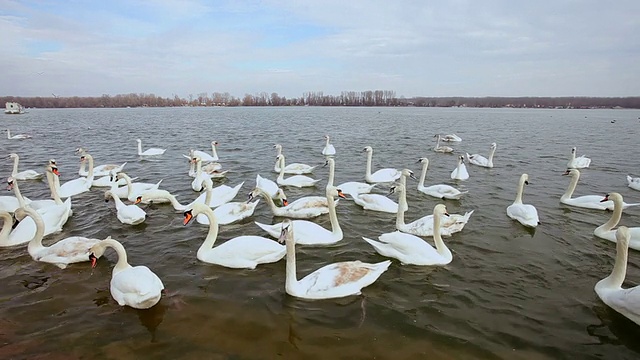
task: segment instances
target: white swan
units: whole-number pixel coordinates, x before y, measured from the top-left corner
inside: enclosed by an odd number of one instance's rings
[[[594,231],[594,235],[600,238],[614,242],[616,242],[616,237],[614,228],[617,226],[621,218],[624,200],[621,194],[613,192],[606,195],[601,201],[613,201],[614,205],[614,210],[610,219],[605,223],[597,227]],[[640,250],[640,227],[632,227],[628,229],[630,236],[630,242],[629,247],[635,250]]]
[[[461,142],[462,140],[461,138],[454,133],[455,134],[450,134],[442,136],[442,141],[449,142]]]
[[[190,157],[198,157],[204,162],[214,162],[219,161],[219,157],[218,156],[216,147],[219,143],[217,141],[213,141],[211,142],[212,154],[210,154],[206,152],[198,150],[191,150],[190,153]]]
[[[18,208],[21,207],[19,200],[14,196],[0,196],[0,211],[4,211],[12,213]]]
[[[105,177],[109,176],[113,173],[117,173],[122,171],[125,166],[126,166],[127,162],[125,162],[119,165],[115,164],[103,164],[98,166],[94,166],[94,177]],[[78,174],[81,176],[88,176],[88,172],[86,169],[86,162],[82,162],[79,169]]]
[[[109,175],[100,177],[96,179],[94,175],[94,180],[92,183],[92,187],[113,187],[115,182],[116,187],[122,186],[126,186],[126,180],[122,178],[117,180],[115,180],[117,176],[117,172],[111,171]],[[134,181],[139,178],[135,177],[129,180]]]
[[[353,199],[356,204],[362,207],[366,210],[369,210],[396,214],[398,210],[398,204],[386,196],[378,194],[357,194]]]
[[[281,153],[277,158],[280,162],[280,172],[276,180],[276,183],[281,186],[289,186],[301,188],[302,187],[308,187],[315,186],[316,183],[320,181],[320,179],[314,179],[307,176],[301,175],[294,175],[289,177],[285,179],[284,177],[285,171],[284,173],[285,156]]]
[[[438,198],[443,199],[452,199],[456,200],[461,198],[465,194],[469,192],[467,191],[462,192],[455,188],[449,185],[443,184],[438,184],[425,187],[424,184],[429,164],[428,158],[420,158],[418,162],[422,163],[422,170],[417,189],[421,192],[427,195]]]
[[[330,223],[331,223],[331,230],[328,230],[321,226],[313,222],[305,220],[294,220],[296,231],[294,235],[296,244],[307,245],[328,245],[333,244],[343,239],[343,233],[339,224],[335,208],[335,204],[334,197],[346,198],[341,190],[332,186],[326,186],[326,198],[328,203]],[[269,225],[256,222],[254,223],[274,237],[279,237],[282,227],[282,223],[278,223]]]
[[[437,141],[435,147],[434,146],[433,151],[443,153],[451,153],[455,150],[454,149],[448,146],[440,146],[439,144],[442,136],[438,135],[433,136],[437,138]]]
[[[286,250],[285,246],[279,244],[273,240],[258,236],[241,236],[233,238],[214,248],[213,246],[217,238],[218,232],[218,224],[216,218],[212,209],[203,204],[194,204],[194,207],[184,213],[184,225],[187,225],[196,215],[203,214],[209,219],[209,230],[203,243],[197,251],[197,258],[201,261],[231,268],[239,268],[254,269],[259,264],[276,262],[284,257]]]
[[[365,181],[369,183],[382,183],[391,182],[395,181],[401,177],[401,173],[398,169],[392,168],[385,168],[378,170],[375,173],[371,174],[372,166],[373,148],[370,146],[366,146],[362,151],[367,153],[367,159],[365,175]]]
[[[159,302],[164,289],[164,285],[158,276],[145,266],[137,266],[133,267],[128,263],[126,251],[122,244],[109,236],[108,238],[91,247],[89,258],[92,262],[92,266],[96,267],[97,259],[103,255],[107,247],[113,248],[116,252],[118,256],[118,260],[112,271],[112,277],[110,283],[110,291],[113,298],[117,301],[120,306],[128,306],[138,309],[146,309],[150,308]]]
[[[36,231],[33,237],[29,242],[28,247],[28,251],[32,258],[36,261],[51,263],[62,269],[66,268],[68,264],[89,261],[89,249],[100,241],[99,239],[94,239],[83,237],[74,236],[63,239],[50,246],[43,246],[42,241],[45,230],[45,224],[40,214],[33,209],[28,207],[24,208],[20,208],[16,210],[16,217],[20,218],[29,217],[35,222],[36,227]]]
[[[208,207],[214,208],[218,207],[231,201],[236,197],[240,189],[243,185],[244,181],[233,187],[225,185],[221,185],[211,190],[211,199],[207,203]]]
[[[359,261],[348,261],[329,264],[318,269],[297,281],[294,224],[287,218],[283,223],[279,242],[286,242],[286,271],[285,290],[287,294],[300,298],[311,299],[322,299],[339,298],[354,295],[360,295],[363,288],[372,284],[386,271],[391,263],[390,260],[372,264]]]
[[[45,211],[40,212],[43,222],[45,226],[43,236],[45,236],[62,231],[62,227],[67,221],[71,213],[71,199],[67,198],[63,204],[48,207]],[[6,243],[1,246],[8,246],[22,244],[29,241],[35,236],[37,229],[35,221],[30,217],[18,218],[19,222],[9,235],[7,243]]]
[[[634,178],[630,177],[632,176],[627,175],[628,187],[632,188],[632,189],[640,191],[640,177]]]
[[[572,147],[571,153],[569,161],[567,165],[567,168],[571,169],[573,168],[577,169],[584,168],[588,168],[590,165],[591,159],[586,157],[583,155],[579,157],[576,157],[576,147]]]
[[[507,215],[511,218],[521,223],[522,225],[534,228],[539,224],[539,220],[537,210],[533,205],[521,203],[524,190],[524,186],[529,184],[528,179],[528,174],[522,174],[519,181],[518,186],[517,194],[514,202],[507,207]]]
[[[284,166],[284,170],[285,174],[290,174],[299,175],[311,173],[314,171],[317,166],[311,166],[306,164],[300,163],[292,163]],[[274,147],[277,153],[274,168],[274,172],[279,173],[281,169],[281,162],[279,156],[282,155],[282,144],[275,144]]]
[[[13,190],[16,198],[17,198],[21,208],[28,206],[41,213],[47,211],[50,207],[63,204],[63,203],[57,193],[57,190],[50,179],[49,184],[51,191],[51,195],[53,199],[35,200],[31,200],[27,199],[22,196],[18,185],[18,181],[10,177],[7,181],[8,183],[8,190]],[[70,213],[69,216],[71,215],[71,209],[70,211],[71,201],[69,197],[69,201],[68,204]],[[49,181],[49,174],[46,175]]]
[[[9,236],[12,230],[14,219],[12,214],[6,211],[0,210],[0,218],[3,222],[2,228],[0,232],[0,247],[10,246],[17,245],[8,243]]]
[[[628,228],[624,226],[620,226],[616,232],[616,256],[614,266],[610,275],[596,283],[594,289],[599,298],[607,305],[640,326],[640,286],[624,289],[622,287],[626,276],[628,257],[628,250],[630,238],[630,233]]]
[[[119,197],[114,194],[108,189],[105,193],[105,201],[108,202],[109,197],[114,198],[115,205],[117,212],[117,217],[120,222],[126,224],[132,225],[136,225],[141,223],[145,221],[146,217],[146,212],[142,209],[135,205],[127,205],[123,203]]]
[[[220,171],[222,167],[220,163],[216,162],[210,162],[201,166],[201,171],[207,174],[212,178],[218,178],[226,176],[229,170]],[[193,156],[182,155],[189,160],[189,165],[190,163],[188,174],[191,178],[196,176],[196,164],[192,160]]]
[[[137,145],[138,155],[141,156],[152,156],[161,155],[165,153],[166,149],[156,148],[150,148],[146,150],[143,152],[142,150],[141,139],[136,139]]]
[[[116,174],[116,181],[112,182],[112,186],[109,191],[114,195],[122,199],[126,199],[130,201],[135,201],[138,196],[146,191],[158,189],[163,180],[162,179],[156,183],[132,182],[132,178],[130,178],[125,172],[121,172]],[[118,187],[117,185],[121,180],[125,180],[126,186]]]
[[[10,158],[14,161],[13,165],[13,169],[11,175],[11,177],[17,180],[37,180],[42,178],[43,174],[38,172],[34,170],[26,170],[18,172],[19,156],[15,153],[11,153]]]
[[[212,181],[210,176],[202,171],[202,161],[198,156],[194,156],[191,161],[196,164],[196,173],[194,178],[191,183],[191,187],[194,191],[199,192],[203,190],[206,183],[210,183],[212,187]]]
[[[322,155],[327,156],[333,156],[337,153],[336,152],[334,145],[330,144],[330,139],[329,135],[325,135],[324,137],[326,141],[325,146],[322,151]]]
[[[497,143],[492,143],[490,146],[489,156],[488,159],[483,156],[479,154],[470,155],[466,152],[467,161],[471,164],[477,165],[482,167],[493,168],[493,158],[497,147]]]
[[[314,207],[328,207],[328,202],[326,196],[307,196],[301,197],[297,199],[292,202],[289,202],[287,197],[282,189],[278,189],[278,193],[274,200],[281,200],[283,206],[289,206],[293,209],[300,209]],[[336,200],[336,206],[339,200],[340,199]]]
[[[27,134],[19,134],[11,136],[9,128],[8,130],[7,128],[7,139],[15,139],[17,140],[28,139],[32,138],[32,136]]]
[[[226,225],[237,222],[246,218],[252,216],[259,202],[259,198],[255,201],[251,202],[229,202],[215,208],[213,211],[219,225]],[[197,222],[201,224],[208,225],[210,220],[205,215],[201,214],[196,217]]]
[[[256,179],[256,187],[259,188],[266,193],[272,198],[276,198],[279,188],[277,184],[273,181],[269,179],[264,178],[257,174]]]
[[[249,195],[249,201],[261,195],[265,200],[270,208],[274,216],[288,217],[293,218],[312,218],[329,212],[328,206],[317,203],[313,204],[301,204],[305,206],[299,206],[296,202],[288,204],[282,207],[277,207],[272,199],[269,195],[259,188],[255,188]]]
[[[398,259],[403,264],[435,266],[443,266],[450,263],[453,257],[451,252],[447,247],[443,241],[439,231],[442,215],[449,216],[444,204],[438,204],[434,207],[433,214],[433,222],[434,234],[435,249],[423,239],[411,234],[407,234],[399,231],[383,234],[378,237],[379,242],[365,237],[362,238],[373,246],[376,251],[381,255]]]
[[[601,210],[614,210],[614,202],[610,200],[605,202],[601,202],[602,196],[600,195],[586,195],[573,198],[572,197],[580,177],[580,171],[576,169],[568,169],[561,175],[571,175],[571,180],[569,186],[565,192],[560,198],[560,202],[567,205],[585,208]],[[631,206],[635,206],[640,205],[640,203],[628,204],[623,202],[623,210]]]
[[[458,180],[464,180],[462,181],[469,179],[469,175],[467,171],[466,167],[464,163],[464,158],[461,154],[458,158],[457,164],[456,168],[452,171],[451,175],[451,179]]]
[[[370,193],[377,183],[369,184],[368,183],[356,182],[351,181],[340,184],[335,187],[339,188],[343,193],[350,195],[352,198],[359,194]],[[329,165],[329,177],[328,181],[327,186],[333,186],[334,182],[335,172],[335,161],[333,158],[329,158],[324,165]]]
[[[434,236],[434,215],[430,215],[424,216],[410,223],[406,224],[404,218],[405,211],[398,210],[396,214],[396,229],[402,232],[408,233],[420,236]],[[473,210],[462,215],[456,214],[448,214],[448,219],[440,224],[440,234],[446,236],[450,236],[454,233],[461,231],[467,223],[474,211]],[[402,184],[397,184],[391,188],[390,192],[398,192],[399,200],[399,208],[407,208],[406,193],[406,187]]]
[[[89,165],[88,176],[86,177],[80,177],[66,182],[60,185],[58,189],[58,193],[60,197],[65,198],[89,191],[90,188],[94,179],[93,170],[93,160],[92,156],[88,154],[81,155],[81,161],[88,161]]]

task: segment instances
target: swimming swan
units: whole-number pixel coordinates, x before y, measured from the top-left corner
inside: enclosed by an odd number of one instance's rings
[[[632,189],[640,191],[640,177],[635,178],[631,178],[633,177],[627,175],[628,187],[632,188]]]
[[[567,165],[567,168],[571,169],[573,168],[577,169],[584,168],[588,168],[590,165],[591,159],[586,157],[583,155],[579,157],[576,157],[576,147],[572,147],[571,153],[569,161]]]
[[[594,235],[600,238],[614,242],[616,242],[616,236],[614,228],[617,226],[621,218],[623,207],[623,197],[619,193],[613,192],[606,195],[601,201],[607,201],[612,200],[614,204],[614,210],[610,219],[605,223],[597,227],[594,231]],[[632,227],[628,229],[630,236],[629,247],[635,250],[640,250],[640,227]]]
[[[450,263],[453,257],[451,252],[444,243],[440,234],[440,230],[442,216],[449,216],[444,204],[438,204],[434,207],[433,214],[433,221],[435,249],[423,239],[417,236],[397,231],[383,234],[378,237],[378,241],[363,237],[364,240],[373,246],[376,251],[381,255],[398,259],[403,264],[435,266],[443,266]]]
[[[152,156],[161,155],[165,153],[166,149],[156,148],[150,148],[146,150],[143,152],[142,150],[141,139],[136,139],[137,145],[138,155],[141,156]]]
[[[132,204],[128,205],[123,203],[119,197],[114,194],[109,190],[107,190],[104,195],[105,195],[105,202],[108,202],[109,197],[114,198],[115,205],[117,212],[117,217],[120,222],[126,224],[132,225],[136,225],[141,223],[145,221],[146,217],[146,212],[142,209],[137,206]]]
[[[524,186],[529,184],[528,179],[528,174],[522,174],[520,178],[516,197],[513,203],[507,207],[507,215],[511,218],[519,222],[525,226],[534,228],[539,224],[539,220],[537,210],[533,205],[521,203],[524,190]]]
[[[614,266],[610,275],[596,283],[594,289],[599,298],[607,305],[640,326],[640,286],[624,289],[622,287],[626,275],[628,256],[628,250],[630,238],[630,233],[628,228],[624,226],[620,226],[616,232],[616,256]]]
[[[458,160],[456,168],[452,171],[451,175],[451,179],[460,180],[465,180],[469,179],[469,175],[467,171],[466,167],[464,163],[464,158],[461,154],[459,157],[458,155]]]
[[[45,230],[45,224],[40,214],[33,209],[28,207],[16,209],[16,218],[30,217],[35,223],[36,227],[36,231],[33,237],[29,242],[28,247],[28,251],[33,260],[50,263],[55,265],[62,269],[66,268],[68,264],[89,261],[89,248],[101,240],[76,236],[63,239],[50,246],[43,246],[42,241]]]
[[[328,203],[330,223],[331,223],[331,230],[328,230],[321,226],[313,222],[305,220],[293,220],[296,230],[295,235],[295,243],[303,245],[328,245],[333,244],[343,239],[343,233],[339,224],[335,208],[335,204],[334,197],[346,198],[341,189],[331,186],[326,186],[326,198]],[[256,222],[254,223],[275,238],[279,237],[282,227],[282,223],[278,223],[271,225]]]
[[[467,191],[462,192],[455,188],[449,185],[443,184],[438,184],[425,187],[424,184],[429,164],[428,158],[421,158],[417,161],[423,164],[422,170],[417,189],[421,192],[427,195],[438,198],[443,199],[451,199],[458,200],[465,194],[469,192]]]
[[[15,153],[11,153],[10,158],[14,161],[13,165],[13,169],[11,175],[11,177],[17,180],[37,180],[42,178],[43,174],[38,172],[34,170],[24,170],[18,173],[19,156]]]
[[[329,135],[325,135],[324,137],[326,141],[325,146],[322,151],[322,155],[327,156],[333,156],[337,153],[336,152],[334,145],[330,144],[330,139]]]
[[[291,174],[300,175],[305,174],[312,173],[317,166],[311,166],[306,164],[300,163],[294,163],[285,165],[284,170],[285,174]],[[279,155],[282,155],[282,144],[275,144],[274,147],[277,153],[274,168],[274,172],[279,173],[281,168],[281,163],[279,159]]]
[[[278,208],[271,197],[260,188],[254,188],[249,195],[249,201],[251,201],[258,196],[262,196],[265,200],[270,208],[274,216],[288,217],[293,218],[302,218],[302,219],[315,217],[329,212],[328,207],[318,202],[314,203],[310,203],[298,204],[294,202]]]
[[[80,194],[89,191],[90,188],[94,179],[93,168],[93,160],[92,156],[88,154],[84,154],[80,158],[82,162],[88,161],[89,165],[88,176],[86,177],[80,177],[66,182],[60,185],[59,184],[58,193],[61,198],[65,198]]]
[[[16,140],[28,139],[32,138],[32,136],[27,134],[19,134],[11,136],[10,131],[11,130],[7,129],[7,139],[18,139]]]
[[[433,136],[437,138],[437,141],[435,147],[432,149],[436,152],[445,153],[451,153],[455,150],[454,149],[448,146],[440,146],[439,144],[442,136],[438,135]]]
[[[477,154],[470,155],[466,152],[467,161],[471,164],[489,168],[493,168],[493,159],[497,146],[496,142],[490,145],[489,157],[488,159],[481,155]]]
[[[285,179],[284,176],[285,172],[284,171],[285,158],[283,154],[279,154],[276,159],[280,161],[280,172],[276,180],[276,183],[281,186],[291,186],[300,188],[303,187],[308,187],[315,186],[316,183],[320,181],[320,179],[314,179],[307,176],[301,175],[294,175],[289,177]]]
[[[354,295],[360,295],[363,288],[372,284],[386,271],[391,263],[390,260],[372,264],[359,261],[348,261],[329,264],[318,269],[301,279],[297,281],[294,224],[286,218],[282,225],[282,230],[278,241],[286,243],[286,271],[285,290],[287,294],[295,297],[309,299],[322,299],[339,298]]]
[[[209,221],[209,230],[205,239],[197,252],[197,258],[201,261],[219,265],[230,268],[237,268],[254,269],[259,264],[276,262],[284,257],[286,250],[285,246],[279,244],[273,240],[258,236],[240,236],[228,240],[214,248],[213,246],[217,238],[219,228],[213,210],[204,204],[194,204],[193,208],[188,210],[184,214],[184,225],[186,225],[195,217],[200,214],[205,215]]]
[[[605,202],[601,202],[602,196],[598,195],[586,195],[573,198],[572,197],[580,177],[580,171],[576,169],[567,169],[563,176],[571,175],[571,180],[569,186],[560,199],[560,202],[567,205],[598,210],[614,210],[614,202],[610,200]],[[640,203],[634,204],[628,204],[623,202],[623,210],[631,206],[635,206],[640,205]]]
[[[370,184],[366,183],[352,181],[343,183],[336,186],[338,188],[344,193],[350,195],[352,198],[359,194],[370,193],[377,183]],[[332,158],[328,158],[325,164],[329,166],[329,177],[328,181],[327,186],[333,186],[334,182],[335,172],[335,160]]]
[[[103,255],[107,247],[113,248],[116,252],[118,256],[118,260],[112,271],[112,277],[110,283],[110,291],[113,298],[117,301],[120,306],[128,306],[138,309],[148,309],[155,305],[160,301],[164,287],[161,279],[146,266],[138,266],[132,267],[127,261],[127,256],[126,251],[122,244],[109,236],[108,238],[91,247],[89,258],[92,263],[92,267],[96,267],[97,259]]]
[[[392,168],[385,168],[378,170],[372,174],[371,172],[372,164],[373,148],[370,146],[366,146],[362,151],[367,153],[367,159],[365,175],[365,181],[369,183],[382,183],[391,182],[395,181],[401,177],[401,173],[398,169]]]

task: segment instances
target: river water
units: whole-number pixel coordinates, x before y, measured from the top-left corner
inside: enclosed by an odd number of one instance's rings
[[[564,206],[558,202],[570,179],[562,176],[573,145],[592,159],[591,168],[584,170],[575,195],[620,192],[627,202],[640,202],[640,193],[627,187],[625,175],[640,176],[636,157],[640,110],[565,110],[425,108],[240,108],[33,109],[25,115],[1,117],[12,133],[31,133],[34,139],[22,141],[0,139],[1,153],[17,152],[21,157],[21,169],[42,169],[49,158],[57,159],[63,182],[77,177],[79,161],[73,150],[81,145],[92,154],[97,164],[128,162],[124,171],[148,183],[164,179],[161,187],[175,194],[185,204],[197,196],[191,189],[187,161],[182,156],[191,148],[210,150],[209,142],[217,139],[220,161],[229,172],[223,183],[231,186],[245,182],[236,200],[242,202],[254,187],[256,174],[274,179],[275,142],[282,144],[288,161],[322,166],[323,135],[329,134],[336,149],[336,182],[364,181],[365,145],[374,147],[373,167],[410,168],[419,176],[419,157],[431,159],[426,184],[448,183],[470,192],[459,201],[445,201],[450,214],[476,210],[463,231],[445,240],[455,259],[445,267],[406,266],[394,260],[388,271],[360,295],[336,300],[307,301],[294,298],[284,292],[285,260],[252,270],[235,270],[199,262],[195,255],[208,229],[198,223],[182,226],[182,216],[169,206],[155,205],[147,209],[147,221],[138,227],[119,223],[112,202],[104,203],[102,187],[72,198],[74,212],[61,233],[46,237],[45,243],[76,235],[100,238],[111,236],[125,244],[131,265],[147,265],[161,278],[171,295],[150,310],[121,309],[109,294],[109,282],[116,255],[110,250],[93,271],[87,261],[61,270],[52,265],[32,261],[24,246],[0,249],[0,358],[97,359],[270,359],[274,358],[409,359],[637,359],[640,353],[640,327],[601,303],[592,287],[611,272],[616,245],[592,236],[593,229],[610,218],[608,213]],[[394,230],[395,215],[364,210],[349,200],[342,200],[336,210],[345,235],[340,243],[329,247],[297,247],[299,278],[330,262],[357,259],[371,263],[386,259],[361,239]],[[467,165],[471,179],[456,183],[448,177],[456,164],[456,156],[431,152],[436,134],[458,134],[464,141],[450,144],[459,152],[488,154],[490,142],[498,143],[493,170]],[[534,232],[506,217],[506,207],[513,201],[519,176],[526,172],[531,178],[523,199],[537,207],[541,223]],[[219,241],[241,235],[265,235],[252,221],[277,222],[262,200],[252,217],[220,229]],[[430,213],[439,201],[416,191],[417,182],[409,180],[407,222]],[[329,168],[318,167],[312,176],[322,180],[316,188],[286,189],[289,200],[308,195],[323,195]],[[25,181],[20,184],[23,194],[33,199],[47,198],[49,192],[44,181]],[[138,158],[135,139],[142,139],[143,146],[169,149],[154,162]],[[640,255],[631,249],[626,286],[633,286],[640,280]],[[640,208],[631,208],[623,214],[621,224],[638,227]],[[4,159],[0,168],[2,179],[11,173],[11,159]],[[314,220],[329,228],[328,215]],[[384,185],[376,192],[387,193]]]

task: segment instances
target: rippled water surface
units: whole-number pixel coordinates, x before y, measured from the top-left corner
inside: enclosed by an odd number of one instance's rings
[[[207,150],[211,140],[217,140],[222,166],[231,170],[223,184],[245,183],[235,201],[244,201],[258,174],[275,180],[273,144],[282,143],[288,161],[322,165],[323,135],[329,134],[336,149],[336,182],[364,181],[365,145],[374,147],[373,167],[410,168],[419,176],[418,158],[427,156],[431,162],[426,184],[447,183],[469,191],[461,201],[445,201],[450,214],[476,210],[463,231],[445,240],[455,257],[447,267],[402,266],[395,259],[388,271],[360,295],[336,300],[304,301],[289,296],[284,292],[285,261],[260,266],[255,270],[234,270],[197,261],[195,254],[208,229],[198,224],[182,225],[182,216],[168,206],[151,206],[145,223],[134,227],[118,222],[113,204],[103,202],[103,187],[72,198],[74,212],[61,233],[45,238],[45,243],[76,235],[104,238],[110,235],[125,244],[131,265],[147,265],[160,276],[171,295],[149,310],[122,308],[110,297],[109,282],[116,255],[110,250],[92,271],[88,262],[62,269],[32,260],[24,246],[0,249],[0,358],[199,359],[341,358],[454,359],[587,359],[596,358],[637,359],[640,353],[640,327],[604,305],[593,292],[594,284],[611,272],[616,245],[592,236],[593,229],[610,218],[606,212],[567,207],[558,202],[570,179],[562,176],[572,145],[593,159],[591,168],[584,170],[575,195],[620,192],[628,203],[640,202],[640,193],[627,187],[625,175],[640,176],[637,158],[637,134],[640,130],[639,110],[552,110],[373,108],[144,108],[136,109],[35,109],[21,116],[0,116],[13,133],[31,133],[34,139],[23,141],[0,139],[2,153],[18,152],[22,169],[42,170],[49,157],[58,160],[63,182],[77,177],[79,161],[73,150],[82,145],[92,154],[97,164],[127,162],[126,173],[148,183],[163,179],[162,188],[179,195],[181,203],[188,203],[198,195],[191,190],[187,161],[182,156],[191,148]],[[336,210],[346,237],[331,247],[298,247],[298,277],[330,262],[355,259],[370,262],[384,261],[361,237],[374,237],[394,230],[395,215],[362,210],[350,200],[342,200]],[[454,155],[431,152],[435,133],[459,135],[464,141],[452,144],[457,153],[488,153],[490,142],[498,143],[493,170],[468,165],[470,180],[456,184],[449,176],[457,163]],[[523,199],[538,208],[541,225],[533,232],[506,217],[506,208],[514,199],[519,175],[526,172],[531,178]],[[252,221],[279,222],[262,201],[251,218],[221,228],[219,242],[240,235],[265,235]],[[416,191],[417,182],[409,180],[407,221],[430,214],[437,200]],[[290,199],[308,195],[323,195],[329,168],[318,167],[312,176],[323,179],[316,188],[286,189]],[[49,193],[44,181],[25,181],[20,184],[23,194],[33,199],[44,199]],[[141,138],[144,147],[167,147],[167,152],[156,161],[140,160],[134,139]],[[626,287],[640,282],[640,253],[631,250]],[[638,207],[623,213],[621,224],[640,226]],[[5,157],[0,168],[2,179],[10,174],[12,161]],[[329,228],[327,214],[314,220]],[[376,190],[386,194],[388,185]]]

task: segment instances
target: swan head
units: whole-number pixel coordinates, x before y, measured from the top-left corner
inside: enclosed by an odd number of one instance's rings
[[[14,213],[14,216],[18,222],[23,220],[25,217],[29,216],[29,209],[21,207],[19,208],[17,208]]]
[[[326,163],[322,166],[325,167],[329,165],[334,166],[335,164],[335,162],[333,158],[329,158],[324,162]]]
[[[459,164],[464,163],[464,157],[461,155],[459,155],[458,158],[458,162]]]
[[[324,139],[326,140],[330,140],[330,139],[329,135],[324,135]]]
[[[282,188],[278,188],[277,192],[276,193],[276,198],[281,200],[283,206],[287,206],[289,203],[287,199],[287,197]]]
[[[388,196],[393,194],[397,192],[403,192],[405,191],[405,187],[401,184],[400,183],[396,183],[389,189],[389,193],[386,195]]]
[[[275,144],[274,143],[273,148],[280,150],[282,149],[282,145],[280,144]]]
[[[202,161],[200,157],[196,156],[193,156],[191,160],[192,164],[193,162],[194,164]]]
[[[450,216],[448,212],[447,211],[446,206],[443,204],[436,204],[433,211],[434,214],[444,215],[448,217]]]
[[[571,152],[571,153],[575,155],[576,153],[576,149],[577,151],[576,147],[572,147]]]
[[[208,210],[212,209],[207,205],[203,203],[194,203],[191,208],[187,210],[183,213],[184,218],[183,221],[183,225],[186,225],[198,215]]]
[[[136,139],[137,144],[138,143],[141,143],[141,139]]]
[[[12,190],[14,185],[14,180],[11,176],[7,178],[7,191],[8,191]]]
[[[327,186],[326,189],[326,196],[329,197],[339,197],[345,199],[346,199],[346,197],[342,191],[342,190],[334,186]]]
[[[89,254],[89,259],[91,263],[92,268],[95,268],[97,264],[97,259],[103,256],[104,253],[106,249],[106,246],[104,242],[108,240],[113,240],[110,235],[108,237],[94,245],[88,250]]]
[[[524,183],[525,185],[529,185],[529,180],[528,182],[529,177],[528,174],[525,173],[521,175],[520,181]]]
[[[624,248],[628,248],[630,239],[630,233],[628,227],[624,226],[620,226],[616,231],[615,237],[616,235],[617,244],[621,245]]]
[[[278,243],[292,242],[294,241],[293,230],[293,224],[291,220],[289,219],[285,219],[282,223],[281,233],[278,239]]]
[[[424,157],[422,158],[421,158],[417,161],[418,163],[427,164],[428,166],[429,162],[428,158]]]
[[[109,202],[109,197],[110,199],[113,195],[113,193],[111,191],[107,190],[106,192],[105,190],[104,196],[105,202]]]
[[[372,153],[373,151],[372,147],[370,146],[366,146],[363,150],[363,152]]]
[[[81,147],[77,147],[79,148],[76,148],[74,153],[77,154],[85,154],[86,152],[87,151],[83,148]]]
[[[48,160],[49,165],[54,165],[55,167],[56,163],[56,160],[54,159],[49,159],[49,162]]]
[[[12,159],[19,159],[19,157],[16,153],[12,153],[8,156]]]
[[[212,141],[211,144],[212,146],[216,146],[220,144],[216,141]]]
[[[414,174],[410,169],[404,169],[401,171],[402,175],[402,176],[409,177],[412,179],[417,180],[418,180]]]
[[[51,164],[47,166],[47,171],[49,171],[58,176],[60,176],[60,173],[57,167],[55,164]]]
[[[622,202],[623,199],[621,194],[614,192],[613,192],[605,195],[605,197],[599,202],[605,202],[610,200],[614,201],[614,203],[618,201],[621,202]]]
[[[494,142],[495,143],[491,143],[490,147],[491,149],[495,149],[497,148],[497,144]]]
[[[562,174],[563,176],[570,175],[573,177],[580,174],[579,170],[575,169],[568,169]]]

